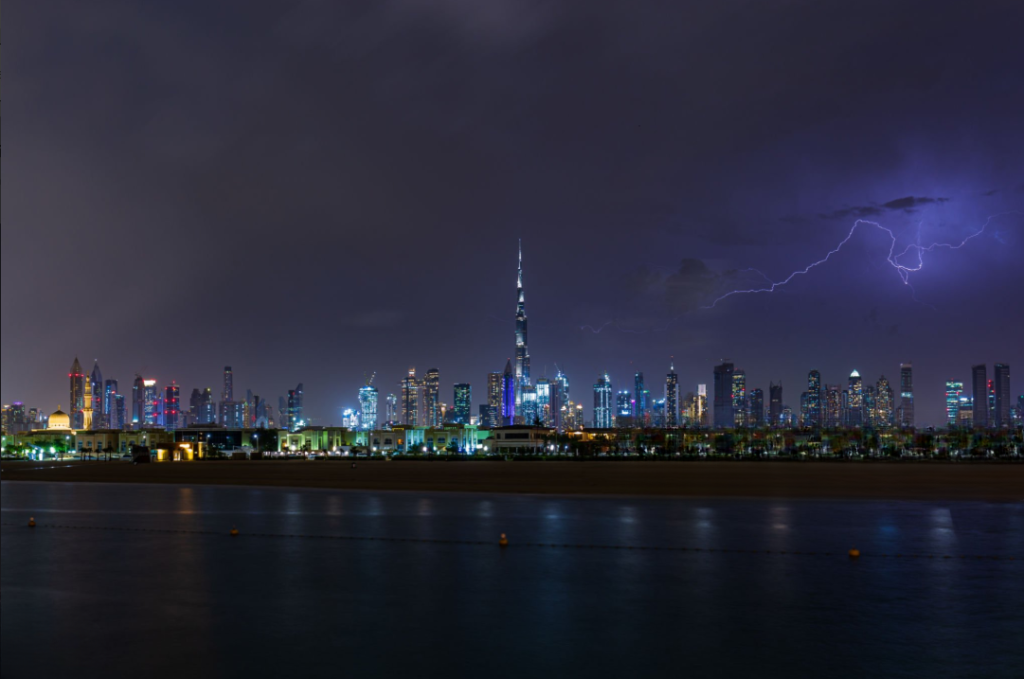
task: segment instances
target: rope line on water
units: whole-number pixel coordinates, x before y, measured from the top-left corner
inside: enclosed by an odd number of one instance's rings
[[[842,557],[911,560],[1010,561],[1024,560],[1014,556],[998,556],[864,553],[854,550],[846,553],[838,552],[719,549],[687,547],[665,547],[554,543],[516,543],[515,547],[541,549],[656,552],[668,553],[721,554],[812,557]],[[37,524],[30,522],[28,527],[33,528],[68,531],[84,531],[171,535],[221,536],[273,539],[294,539],[315,541],[370,542],[462,546],[482,546],[493,547],[499,543],[491,541],[449,540],[440,539],[321,535],[258,533],[245,534],[233,529],[229,532],[193,530],[91,526],[75,526],[52,524]],[[22,523],[0,522],[1,527],[23,527]],[[509,543],[503,542],[503,547]]]

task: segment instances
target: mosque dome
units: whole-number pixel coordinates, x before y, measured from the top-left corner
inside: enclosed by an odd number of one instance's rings
[[[49,417],[47,429],[52,430],[70,430],[71,426],[70,417],[65,413],[60,410],[58,406],[58,410]]]

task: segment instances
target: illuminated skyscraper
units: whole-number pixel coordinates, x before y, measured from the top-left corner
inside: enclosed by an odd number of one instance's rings
[[[163,408],[164,416],[164,427],[169,430],[174,430],[179,427],[180,405],[180,392],[179,387],[173,380],[170,386],[165,387]]]
[[[379,394],[377,388],[370,383],[359,389],[358,397],[360,406],[360,422],[361,428],[365,431],[371,431],[376,429],[378,425],[378,406]]]
[[[987,365],[977,365],[972,367],[973,420],[973,426],[985,428],[989,426],[988,388]]]
[[[902,428],[914,428],[915,424],[915,413],[913,383],[913,371],[911,363],[901,364],[900,375],[900,399],[899,414],[900,412],[899,425]]]
[[[132,412],[131,425],[133,429],[141,428],[145,423],[145,391],[144,380],[140,375],[136,375],[133,385],[132,392]]]
[[[662,410],[662,426],[666,428],[675,428],[680,426],[679,378],[674,369],[674,364],[672,364],[666,378],[666,384],[664,404]]]
[[[419,425],[420,395],[420,383],[416,377],[416,369],[414,367],[409,369],[407,377],[402,380],[400,384],[401,394],[401,424],[411,428]]]
[[[116,393],[112,398],[112,402],[109,428],[123,431],[126,427],[126,411],[125,396]]]
[[[612,384],[609,376],[606,374],[600,376],[597,382],[594,386],[594,426],[598,429],[608,429],[612,428],[613,411]]]
[[[863,426],[864,422],[864,401],[863,382],[859,372],[855,370],[850,376],[848,392],[849,396],[847,406],[847,419],[846,426],[855,428]]]
[[[69,374],[70,387],[71,425],[72,429],[82,429],[83,417],[82,412],[85,406],[84,396],[86,377],[76,356]]]
[[[552,402],[553,394],[555,385],[549,380],[545,378],[541,378],[537,382],[535,389],[537,402],[536,409],[538,418],[544,426],[548,427],[553,426],[554,420]]]
[[[807,420],[806,425],[811,427],[818,428],[822,426],[824,421],[823,412],[822,385],[820,372],[816,370],[811,370],[808,376],[807,407]]]
[[[451,421],[458,424],[469,425],[472,419],[472,388],[470,384],[464,383],[454,385],[454,406],[453,415]]]
[[[724,362],[714,368],[714,424],[716,428],[730,428],[734,426],[733,394],[733,381],[734,365],[728,362]]]
[[[233,393],[233,372],[231,366],[225,366],[223,376],[222,402],[234,402]]]
[[[952,427],[950,428],[959,426],[960,414],[960,402],[964,390],[964,386],[962,382],[949,380],[946,384],[946,414],[947,426]]]
[[[433,427],[438,427],[442,425],[442,417],[440,400],[440,382],[439,371],[435,368],[431,368],[425,375],[422,386],[422,397],[421,401],[420,426]]]
[[[875,421],[874,426],[882,428],[888,428],[895,425],[895,409],[894,392],[886,377],[882,376],[877,382],[875,408]],[[913,423],[913,401],[912,382],[911,380],[910,401],[910,422]],[[903,423],[907,422],[906,412],[901,410]],[[905,427],[912,427],[914,424],[901,424]],[[906,401],[905,397],[901,400]]]
[[[640,427],[649,426],[649,413],[650,409],[649,400],[649,393],[645,387],[644,376],[642,372],[636,372],[634,380],[634,389],[633,402],[634,406],[633,419],[634,426]]]
[[[97,360],[94,364],[90,377],[92,400],[91,405],[93,412],[93,424],[95,429],[102,429],[106,428],[104,421],[104,382],[101,370]]]
[[[781,427],[784,407],[783,400],[783,388],[781,383],[777,385],[770,382],[769,397],[769,426],[776,428]]]
[[[157,385],[157,381],[152,379],[143,380],[144,390],[144,411],[143,424],[147,427],[155,427],[160,425],[159,416],[159,391]]]
[[[349,408],[342,411],[342,426],[350,431],[354,431],[362,429],[360,411],[355,411],[357,410]]]
[[[629,427],[633,426],[633,417],[634,407],[633,394],[628,391],[620,391],[616,396],[616,414],[615,425],[620,428]]]
[[[516,422],[516,375],[510,359],[502,376],[502,425],[506,427],[513,426]]]
[[[399,414],[398,403],[398,397],[394,394],[390,394],[386,397],[385,406],[385,412],[386,426],[389,430],[399,423],[398,414]]]
[[[567,412],[566,408],[570,402],[569,393],[569,382],[568,378],[563,371],[559,369],[552,385],[552,409],[554,420],[552,424],[559,431],[564,431],[568,428],[563,415]]]
[[[291,431],[297,431],[303,428],[307,425],[304,414],[304,387],[301,382],[295,390],[289,390],[287,400],[287,428]]]
[[[501,426],[503,419],[503,373],[495,372],[488,375],[487,405],[488,411],[481,411],[481,426],[492,428]]]
[[[708,406],[707,384],[699,384],[696,405],[695,422],[690,423],[700,427],[709,427]]]
[[[747,424],[748,414],[747,399],[746,378],[745,371],[741,369],[733,372],[732,400],[733,416],[733,423],[735,427],[745,427]]]
[[[516,411],[522,415],[522,400],[525,389],[531,385],[530,366],[530,358],[528,346],[528,330],[527,317],[525,309],[525,294],[523,281],[522,246],[520,241],[517,292],[516,335],[515,360],[515,381],[516,385],[515,404]]]
[[[758,428],[765,427],[765,418],[764,393],[762,389],[758,388],[751,391],[750,402],[751,425]]]
[[[114,426],[114,413],[116,402],[116,397],[119,393],[117,381],[108,379],[104,381],[103,394],[102,417],[102,425],[104,428],[117,429],[122,428]]]
[[[1009,428],[1012,423],[1011,415],[1012,409],[1010,371],[1009,365],[996,363],[994,367],[994,390],[995,394],[993,426],[997,428]]]
[[[840,427],[842,423],[843,409],[842,389],[840,385],[828,385],[825,390],[824,409],[824,426],[832,429]]]

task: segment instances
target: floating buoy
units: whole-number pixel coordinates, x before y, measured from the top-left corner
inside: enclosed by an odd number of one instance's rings
[[[233,527],[231,531],[230,530],[230,535],[233,537],[238,537],[240,533],[236,527]]]
[[[849,552],[849,557],[852,559],[857,559],[861,556],[861,552],[857,549],[851,549]]]
[[[509,541],[507,538],[506,534],[502,534],[499,541],[499,546],[503,548],[505,548],[509,546]]]
[[[34,518],[30,518],[27,524],[29,528],[35,528],[36,526],[36,522]]]

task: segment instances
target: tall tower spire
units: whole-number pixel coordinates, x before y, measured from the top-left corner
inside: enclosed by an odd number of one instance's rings
[[[530,368],[530,359],[528,347],[528,326],[525,305],[525,292],[523,282],[522,251],[521,239],[519,245],[519,256],[517,290],[516,337],[515,364],[515,414],[522,416],[523,411],[523,396],[526,389],[531,385]]]

